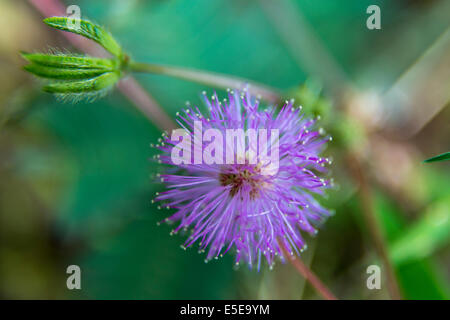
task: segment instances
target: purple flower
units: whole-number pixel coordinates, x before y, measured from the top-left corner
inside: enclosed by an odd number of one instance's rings
[[[314,196],[323,194],[331,185],[330,181],[320,177],[327,172],[325,165],[332,162],[318,155],[330,137],[324,137],[321,130],[314,130],[316,119],[305,118],[301,112],[301,107],[293,107],[293,101],[288,102],[280,109],[273,107],[262,110],[257,100],[245,90],[241,92],[229,91],[228,98],[220,102],[216,94],[209,100],[204,93],[204,101],[209,110],[206,116],[197,108],[188,107],[182,115],[178,114],[178,122],[185,131],[184,142],[191,142],[193,146],[180,153],[180,138],[172,140],[173,136],[164,135],[158,147],[163,153],[158,156],[160,162],[170,166],[166,174],[161,175],[161,180],[167,184],[167,190],[157,195],[156,200],[177,211],[164,221],[180,223],[171,233],[192,230],[183,247],[189,247],[198,242],[201,252],[207,251],[206,260],[220,257],[232,248],[236,253],[236,263],[247,262],[250,267],[256,265],[259,270],[263,256],[271,267],[277,254],[284,261],[279,241],[293,254],[307,248],[300,231],[312,234],[317,232],[317,228],[331,212],[321,206]],[[225,137],[230,129],[248,132],[252,129],[258,133],[268,132],[266,140],[258,138],[258,149],[253,148],[254,144],[246,143],[251,139],[248,134],[243,149],[236,143],[215,136],[216,146],[237,154],[236,162],[211,163],[198,158],[212,142],[212,137],[205,143],[207,129],[215,129]],[[277,158],[259,157],[260,141],[266,141],[272,157],[278,150]],[[225,155],[218,149],[210,155],[225,159]],[[199,140],[198,132],[200,128],[203,133]],[[268,133],[278,132],[275,138]],[[187,161],[180,163],[181,158]]]

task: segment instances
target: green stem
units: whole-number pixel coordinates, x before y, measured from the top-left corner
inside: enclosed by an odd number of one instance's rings
[[[128,69],[133,72],[141,72],[166,75],[210,86],[226,89],[228,88],[233,89],[241,89],[248,84],[249,90],[252,94],[270,102],[275,103],[280,100],[280,94],[275,90],[264,85],[260,84],[241,78],[210,72],[172,66],[166,66],[154,64],[143,63],[131,61],[128,66]]]

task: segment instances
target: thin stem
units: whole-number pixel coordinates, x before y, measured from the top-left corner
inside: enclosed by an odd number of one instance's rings
[[[312,271],[312,270],[307,267],[300,258],[301,257],[296,258],[295,256],[290,254],[282,241],[277,241],[280,247],[284,256],[295,268],[299,273],[301,275],[313,286],[318,293],[328,300],[338,300],[331,292],[323,283]]]
[[[355,180],[359,183],[361,200],[363,208],[363,214],[376,250],[378,255],[382,260],[386,270],[388,291],[392,299],[397,300],[401,300],[402,298],[399,287],[397,278],[389,257],[387,247],[379,225],[375,215],[371,190],[365,175],[363,171],[362,166],[357,156],[350,155],[349,163],[352,163],[352,169]]]
[[[222,74],[199,70],[178,67],[136,62],[131,61],[129,65],[129,71],[142,72],[166,75],[202,84],[221,88],[225,89],[229,88],[234,89],[242,89],[245,85],[249,85],[249,90],[253,95],[258,96],[270,102],[275,103],[280,100],[280,94],[275,90],[273,88],[241,78]]]
[[[139,110],[149,119],[161,130],[166,130],[170,131],[177,128],[177,125],[163,109],[157,102],[154,97],[147,92],[133,77],[128,77],[121,80],[118,85],[118,88],[125,97],[135,105],[138,110]]]

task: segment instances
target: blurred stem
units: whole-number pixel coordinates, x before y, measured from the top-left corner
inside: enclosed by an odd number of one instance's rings
[[[293,58],[301,70],[305,70],[311,75],[316,77],[321,80],[327,90],[337,96],[348,90],[351,86],[350,80],[343,69],[330,52],[304,16],[297,1],[289,0],[278,1],[270,0],[258,0],[264,13],[283,43],[285,47]]]
[[[231,89],[242,89],[245,85],[249,85],[249,90],[253,95],[258,96],[270,102],[275,103],[280,99],[280,95],[276,90],[264,85],[256,83],[246,79],[210,72],[185,68],[137,62],[131,61],[128,66],[130,71],[137,72],[141,72],[165,75],[198,83],[224,89],[230,88]]]
[[[386,270],[388,291],[392,299],[397,300],[402,300],[397,278],[389,257],[387,247],[380,227],[377,220],[374,210],[374,206],[371,189],[366,177],[359,159],[354,155],[350,155],[349,160],[354,178],[359,184],[360,189],[359,191],[361,199],[361,204],[363,208],[363,214],[377,253],[384,265]]]
[[[328,300],[338,300],[331,292],[315,274],[303,262],[300,257],[296,258],[295,256],[290,254],[285,246],[282,241],[278,241],[278,243],[284,256],[294,267],[299,273],[301,275],[313,286],[318,293]]]

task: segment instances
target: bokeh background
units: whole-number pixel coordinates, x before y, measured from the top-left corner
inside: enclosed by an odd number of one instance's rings
[[[367,180],[371,207],[380,227],[404,297],[408,299],[448,299],[450,295],[450,168],[448,162],[422,164],[424,159],[450,150],[450,93],[450,0],[348,0],[344,1],[274,0],[142,0],[50,1],[0,0],[0,299],[310,299],[319,298],[290,265],[277,264],[271,272],[266,266],[259,272],[233,268],[233,255],[206,264],[195,249],[180,250],[183,235],[169,236],[170,226],[155,224],[171,213],[150,203],[155,193],[164,187],[153,180],[159,169],[148,159],[156,152],[149,147],[161,134],[156,121],[145,116],[117,90],[93,103],[66,104],[40,91],[40,84],[21,69],[24,63],[18,51],[48,51],[50,47],[76,51],[62,35],[43,24],[39,6],[78,4],[84,17],[105,25],[136,60],[201,69],[247,78],[277,88],[285,98],[295,97],[305,110],[322,116],[322,125],[335,138],[325,153],[335,159],[331,174],[338,185],[324,202],[336,211],[315,238],[306,236],[309,248],[302,257],[340,299],[389,299],[384,269],[369,232],[360,191],[361,183],[352,172],[352,156],[359,159]],[[171,118],[182,108],[187,100],[200,105],[199,92],[213,88],[164,76],[139,74],[136,79]],[[66,268],[74,263],[82,269],[82,290],[69,291],[66,287]],[[368,290],[366,268],[372,264],[381,265],[383,281],[381,290]],[[375,3],[381,7],[381,30],[368,30],[366,7]]]

